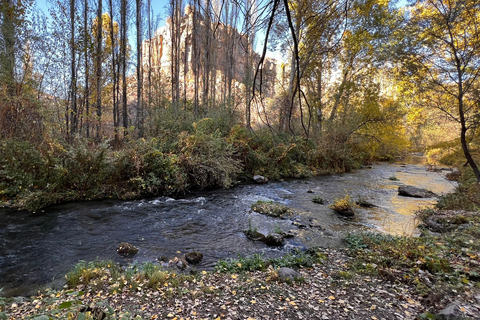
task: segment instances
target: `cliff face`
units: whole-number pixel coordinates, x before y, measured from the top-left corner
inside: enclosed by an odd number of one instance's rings
[[[180,17],[178,31],[173,33],[180,44],[177,53],[172,48],[173,39],[172,34],[172,25],[171,18],[167,19],[166,25],[156,31],[154,37],[148,40],[144,41],[142,50],[144,70],[151,70],[165,81],[172,81],[172,65],[177,59],[178,78],[182,92],[186,93],[187,99],[193,99],[194,79],[197,74],[197,86],[202,84],[206,76],[210,84],[209,92],[216,97],[224,97],[233,90],[238,92],[246,86],[251,86],[257,65],[260,60],[260,55],[253,51],[246,35],[239,32],[233,27],[220,23],[209,23],[197,15],[197,21],[194,21],[195,15],[192,9],[187,5],[184,15]],[[273,97],[275,93],[277,70],[277,64],[274,59],[266,58],[262,67],[262,92],[267,99]],[[261,81],[257,78],[257,86]],[[209,70],[207,76],[205,70]]]

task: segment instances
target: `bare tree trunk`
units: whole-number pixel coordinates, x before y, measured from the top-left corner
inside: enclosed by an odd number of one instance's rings
[[[101,86],[102,68],[101,62],[102,52],[102,28],[103,24],[102,17],[102,0],[98,0],[97,15],[97,25],[96,44],[97,48],[96,53],[96,100],[97,116],[97,120],[96,137],[98,141],[100,141],[102,110]]]
[[[90,108],[89,94],[90,96],[89,87],[89,68],[88,59],[89,55],[88,50],[89,37],[88,18],[88,0],[84,0],[84,42],[85,76],[85,102],[86,124],[86,137],[89,138],[90,136],[90,111],[89,106]]]
[[[211,43],[211,18],[210,14],[211,4],[211,0],[205,0],[205,32],[204,39],[205,39],[203,51],[204,51],[203,58],[204,62],[203,77],[203,95],[202,102],[206,111],[208,109],[209,89],[209,83],[211,67],[210,62],[210,58],[211,60],[210,54],[212,50]]]
[[[152,31],[151,10],[151,0],[147,0],[147,9],[148,15],[147,19],[148,27],[148,37],[149,41],[148,54],[148,70],[147,74],[148,86],[148,105],[149,109],[151,107],[152,97],[152,48],[153,44],[152,35]]]
[[[199,48],[199,30],[198,21],[199,17],[198,13],[200,5],[199,4],[199,0],[193,0],[193,15],[192,38],[192,48],[193,52],[192,56],[192,64],[193,70],[192,70],[194,77],[194,115],[197,116],[199,112],[199,79],[200,65],[199,57],[200,59]]]
[[[113,106],[113,113],[114,135],[114,143],[116,147],[119,143],[118,130],[119,125],[118,116],[118,111],[117,92],[118,78],[116,70],[116,65],[117,63],[115,53],[116,55],[116,45],[114,31],[114,27],[113,20],[114,22],[113,9],[113,1],[109,0],[110,24],[110,37],[112,48],[112,74],[113,86],[112,90]]]
[[[70,0],[70,26],[71,36],[70,40],[71,60],[71,75],[70,98],[71,102],[70,119],[70,124],[71,126],[70,131],[71,139],[78,128],[78,117],[76,95],[76,71],[75,35],[75,0]]]
[[[142,60],[143,56],[142,51],[142,0],[136,0],[136,26],[137,30],[136,34],[137,40],[137,124],[139,137],[143,137],[144,131],[143,96],[143,69]]]
[[[127,22],[127,0],[121,0],[121,13],[120,11],[121,19],[121,24],[120,28],[121,32],[120,45],[120,54],[122,73],[122,111],[123,121],[124,135],[124,139],[128,137],[128,117],[127,94],[127,84],[126,80],[127,64],[127,31],[128,27]]]

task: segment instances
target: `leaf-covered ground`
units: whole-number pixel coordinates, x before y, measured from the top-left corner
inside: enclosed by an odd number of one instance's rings
[[[323,261],[308,268],[299,269],[304,281],[285,283],[278,281],[277,274],[273,268],[262,271],[235,273],[201,272],[194,276],[176,274],[164,272],[162,277],[153,283],[151,279],[137,275],[130,277],[122,275],[115,279],[111,269],[106,266],[95,270],[95,276],[90,273],[89,285],[79,284],[72,289],[59,291],[48,291],[41,295],[31,298],[5,302],[4,311],[7,319],[47,319],[52,318],[89,319],[100,319],[102,313],[109,319],[290,319],[415,319],[426,311],[426,307],[413,284],[359,274],[354,275],[350,272],[351,258],[342,250],[326,250]],[[480,312],[480,296],[475,303],[465,303],[462,307],[465,316],[477,317]]]

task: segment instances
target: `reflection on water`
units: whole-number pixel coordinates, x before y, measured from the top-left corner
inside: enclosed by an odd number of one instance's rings
[[[419,162],[420,158],[412,158],[411,164],[376,164],[371,168],[352,173],[271,183],[263,185],[247,185],[227,190],[218,190],[191,195],[184,199],[161,198],[138,201],[109,201],[66,204],[52,208],[43,214],[0,211],[0,277],[0,286],[7,289],[44,283],[61,278],[78,260],[111,259],[123,264],[139,261],[151,261],[162,256],[170,257],[193,250],[202,251],[204,259],[198,268],[211,268],[218,259],[258,253],[273,256],[284,254],[286,250],[305,245],[334,246],[341,245],[340,235],[359,229],[375,229],[394,234],[415,234],[414,212],[420,207],[433,204],[435,199],[416,199],[397,196],[398,186],[403,184],[426,188],[439,194],[453,190],[454,186],[437,173],[427,172]],[[326,205],[315,204],[311,201],[314,196],[319,196],[330,203],[346,194],[353,198],[362,197],[377,206],[370,209],[359,208],[354,219],[345,219],[337,215]],[[280,202],[293,208],[299,214],[292,218],[309,227],[299,230],[290,219],[283,220],[264,216],[250,211],[250,206],[258,200],[270,200]],[[283,249],[269,248],[263,243],[249,241],[242,232],[251,226],[266,234],[277,228],[298,233],[297,237],[290,240]],[[116,245],[123,241],[130,242],[141,249],[134,259],[122,258],[115,253]],[[393,176],[397,177],[398,181],[388,180]]]

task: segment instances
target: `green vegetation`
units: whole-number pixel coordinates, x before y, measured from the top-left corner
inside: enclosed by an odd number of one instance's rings
[[[276,217],[281,217],[285,215],[289,215],[293,213],[291,209],[286,206],[276,203],[272,201],[264,201],[260,200],[251,205],[251,209],[256,212],[262,214],[271,216]]]
[[[133,140],[124,144],[120,150],[112,148],[108,142],[97,144],[87,139],[80,139],[73,143],[53,141],[38,146],[31,142],[11,140],[0,141],[0,154],[5,155],[0,158],[0,201],[13,201],[14,207],[34,211],[49,205],[67,201],[112,198],[126,199],[158,195],[171,195],[180,194],[192,188],[228,187],[245,177],[250,177],[255,173],[261,173],[269,177],[304,177],[326,171],[329,165],[318,163],[319,157],[326,159],[312,143],[298,141],[294,139],[274,146],[267,132],[253,134],[240,126],[233,126],[225,136],[217,129],[215,119],[203,119],[193,124],[190,132],[179,133],[175,144],[166,136],[164,140],[156,138]],[[280,206],[274,205],[272,212],[281,211],[286,214]],[[362,163],[362,159],[357,157],[358,164]],[[330,167],[332,172],[340,168]],[[353,156],[347,155],[351,160]]]
[[[394,181],[399,181],[399,180],[396,176],[392,176],[388,178],[389,180]]]
[[[441,196],[438,201],[437,206],[439,209],[450,210],[457,210],[480,211],[480,185],[476,181],[476,179],[471,169],[463,168],[463,169],[458,177],[458,181],[459,185],[454,192]]]
[[[220,272],[237,273],[257,270],[264,271],[270,268],[276,269],[282,267],[296,268],[305,267],[311,267],[314,263],[318,263],[324,260],[327,257],[322,253],[313,249],[306,252],[298,251],[290,254],[290,253],[280,258],[264,258],[261,254],[256,254],[246,257],[239,256],[236,258],[232,258],[218,261],[215,266],[215,271]]]

